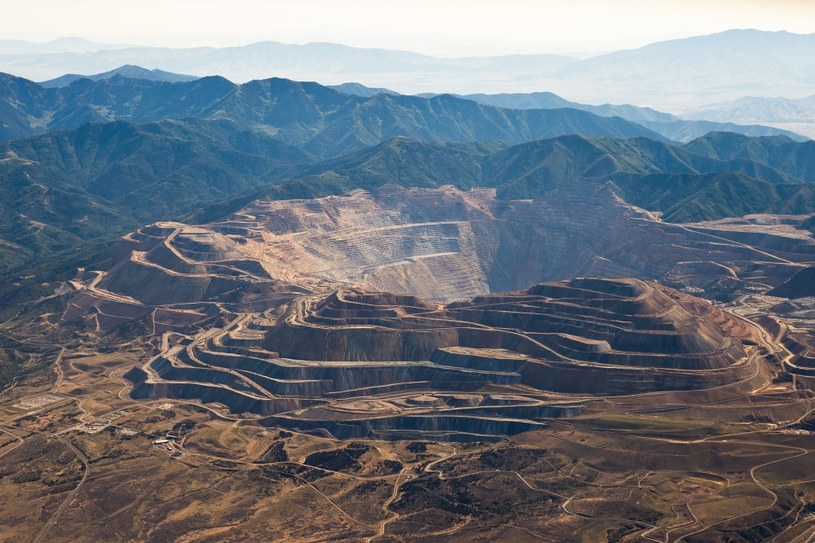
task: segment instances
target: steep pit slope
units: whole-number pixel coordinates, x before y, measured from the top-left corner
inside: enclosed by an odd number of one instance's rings
[[[570,362],[600,363],[606,366],[639,366],[687,370],[724,368],[741,359],[745,354],[733,337],[750,337],[745,326],[714,307],[690,296],[655,284],[633,279],[575,279],[567,282],[538,284],[525,291],[480,296],[468,301],[435,307],[413,297],[366,293],[362,291],[338,292],[318,301],[295,304],[267,335],[265,346],[283,356],[316,360],[419,360],[438,356],[437,350],[452,347],[471,349],[506,349],[543,359]],[[609,383],[582,384],[601,389]]]
[[[264,417],[265,423],[303,430],[325,429],[335,436],[430,437],[458,440],[491,439],[543,426],[546,419],[579,414],[582,401],[598,395],[635,395],[660,391],[747,390],[768,375],[767,351],[755,346],[761,339],[754,326],[691,296],[659,285],[632,279],[577,279],[566,282],[541,284],[524,291],[486,295],[444,306],[408,296],[346,288],[324,296],[298,296],[279,317],[245,314],[219,330],[210,330],[191,337],[172,335],[162,354],[128,373],[134,397],[191,399],[223,404],[232,412]]]
[[[107,272],[82,270],[69,285],[76,291],[61,319],[102,334],[115,329],[124,323],[147,319],[147,328],[158,334],[168,330],[185,330],[193,325],[214,324],[234,311],[249,311],[271,307],[287,302],[295,295],[311,292],[312,288],[325,289],[335,285],[321,279],[298,275],[291,270],[278,268],[274,263],[259,259],[253,247],[210,229],[169,222],[162,222],[147,226],[123,237],[110,253],[115,265]]]
[[[654,215],[623,202],[610,184],[584,183],[562,186],[538,200],[497,200],[492,189],[476,189],[465,192],[447,186],[439,189],[406,189],[391,183],[372,191],[310,200],[257,201],[221,222],[198,226],[162,222],[125,237],[114,251],[114,268],[91,277],[95,283],[85,293],[104,290],[111,295],[129,297],[146,306],[185,302],[192,303],[233,301],[251,290],[289,290],[320,293],[348,284],[443,302],[494,292],[527,288],[536,282],[582,276],[635,277],[654,280],[710,298],[731,299],[739,293],[764,292],[786,281],[815,260],[815,242],[809,232],[798,229],[802,216],[755,216],[742,219],[680,225],[661,222]]]
[[[278,265],[339,281],[364,284],[373,289],[444,300],[465,298],[488,292],[525,288],[539,281],[563,279],[582,275],[638,277],[657,280],[681,288],[703,289],[708,297],[723,296],[743,288],[767,289],[788,279],[801,268],[801,264],[815,260],[815,241],[809,233],[794,228],[803,218],[785,217],[783,227],[768,225],[761,230],[757,221],[671,225],[618,199],[614,185],[602,183],[573,183],[558,187],[537,200],[498,200],[491,189],[476,189],[464,192],[448,187],[437,189],[405,189],[391,182],[369,192],[358,191],[347,197],[330,197],[312,200],[257,201],[224,222],[209,226],[228,235],[245,237],[262,249],[264,258]]]
[[[83,272],[71,285],[79,291],[63,318],[74,323],[86,319],[85,333],[102,335],[130,320],[141,320],[147,335],[162,336],[160,354],[128,373],[134,398],[177,398],[224,405],[231,412],[262,417],[267,424],[326,431],[336,436],[431,437],[447,439],[492,439],[541,426],[547,418],[578,413],[585,396],[678,391],[741,391],[756,379],[766,382],[772,370],[759,359],[772,353],[751,325],[687,294],[730,297],[742,292],[764,292],[790,278],[813,259],[813,239],[797,227],[802,218],[765,216],[690,225],[671,225],[618,199],[612,185],[584,183],[560,187],[539,200],[497,200],[493,190],[409,189],[388,183],[374,191],[312,200],[258,201],[220,222],[198,226],[167,222],[152,225],[122,239],[112,255],[116,264],[106,272]],[[685,293],[634,279],[579,280],[528,287],[540,281],[585,276],[635,276],[679,286]]]

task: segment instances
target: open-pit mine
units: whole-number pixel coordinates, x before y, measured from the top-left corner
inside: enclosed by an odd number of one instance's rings
[[[815,531],[815,416],[814,239],[796,215],[763,215],[701,223],[673,224],[623,201],[610,183],[565,184],[538,200],[500,200],[493,189],[406,189],[390,182],[374,190],[310,200],[256,201],[224,219],[201,225],[159,221],[124,236],[111,251],[107,269],[83,268],[24,315],[3,325],[19,341],[18,356],[52,364],[56,377],[30,381],[0,397],[0,538],[12,541],[518,541],[809,541]]]

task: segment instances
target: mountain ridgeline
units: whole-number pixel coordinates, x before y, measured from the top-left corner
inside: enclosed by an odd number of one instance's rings
[[[139,123],[170,119],[230,120],[242,126],[259,128],[274,134],[285,143],[298,146],[322,158],[334,157],[380,143],[398,135],[424,141],[475,141],[498,140],[517,143],[568,134],[579,133],[590,136],[663,138],[655,132],[621,118],[602,117],[574,109],[542,110],[507,110],[447,95],[428,98],[379,94],[369,97],[348,95],[318,84],[275,78],[236,85],[220,77],[207,77],[186,82],[155,81],[116,76],[96,81],[83,78],[62,87],[47,88],[27,80],[3,74],[0,78],[0,140],[14,140],[54,130],[77,128],[83,124],[123,120]]]
[[[40,85],[47,88],[56,88],[68,86],[75,81],[85,78],[94,81],[98,81],[120,77],[132,79],[162,82],[185,82],[199,79],[198,77],[188,75],[171,73],[158,69],[149,70],[136,65],[124,65],[116,69],[101,73],[92,75],[68,74],[46,81],[40,82]]]
[[[571,108],[589,112],[604,117],[620,117],[646,127],[669,139],[682,142],[687,142],[713,131],[727,131],[752,136],[764,136],[781,135],[800,140],[806,139],[796,133],[774,127],[751,123],[741,124],[727,121],[725,117],[715,121],[702,118],[695,120],[681,119],[671,114],[659,111],[652,108],[635,106],[630,104],[609,104],[591,105],[570,101],[550,92],[529,93],[477,94],[462,95],[461,97],[481,103],[498,107],[521,110]],[[337,87],[345,92],[358,93],[365,96],[366,88],[350,87]]]
[[[798,135],[772,127],[705,121],[685,121],[663,112],[626,104],[593,106],[569,101],[551,93],[452,96],[448,95],[403,96],[384,89],[371,89],[355,83],[333,87],[274,78],[238,85],[218,76],[198,78],[132,66],[125,66],[111,71],[86,77],[70,74],[41,84],[0,73],[0,140],[16,139],[59,129],[71,129],[85,123],[123,120],[140,123],[169,119],[228,119],[245,126],[254,126],[275,132],[290,144],[305,146],[320,157],[332,157],[373,145],[399,135],[423,141],[467,141],[500,140],[516,143],[574,133],[593,136],[666,138],[686,142],[710,131],[731,131],[753,136],[782,135],[803,140]]]

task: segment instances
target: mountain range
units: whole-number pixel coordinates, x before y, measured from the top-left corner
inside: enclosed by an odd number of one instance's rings
[[[795,99],[811,95],[815,76],[815,62],[810,53],[815,47],[815,35],[749,30],[732,30],[724,32],[656,43],[636,49],[614,52],[583,59],[547,54],[493,57],[439,58],[403,51],[354,48],[336,44],[316,43],[302,45],[262,42],[240,47],[175,49],[169,48],[107,46],[69,41],[60,53],[53,43],[42,51],[33,50],[38,46],[17,43],[12,47],[0,47],[0,70],[36,79],[49,80],[66,73],[100,73],[128,64],[149,63],[151,68],[202,76],[216,73],[238,82],[275,76],[333,84],[354,81],[373,87],[387,87],[403,93],[446,92],[465,94],[476,92],[532,92],[545,89],[588,103],[614,102],[644,104],[677,114],[708,104],[737,99],[747,95],[782,96]]]
[[[608,117],[617,116],[642,125],[672,140],[686,142],[713,131],[727,131],[753,136],[783,135],[798,139],[802,139],[794,130],[801,130],[804,135],[810,133],[806,119],[799,119],[800,124],[787,125],[771,120],[769,126],[762,119],[750,119],[746,116],[726,113],[710,116],[705,112],[694,115],[695,119],[690,120],[649,108],[625,104],[611,104],[589,105],[566,100],[552,93],[543,92],[527,94],[467,95],[463,97],[482,103],[516,109],[549,109],[557,107],[565,107],[577,109]],[[738,120],[739,124],[730,120]]]
[[[463,141],[502,140],[516,143],[571,133],[619,137],[643,136],[662,139],[657,133],[621,118],[600,117],[580,110],[506,110],[447,95],[430,98],[380,94],[367,98],[344,94],[318,84],[275,78],[236,85],[221,77],[214,76],[178,83],[125,78],[119,75],[98,81],[80,79],[64,87],[46,88],[27,80],[0,74],[0,139],[11,140],[53,130],[74,128],[86,123],[124,120],[141,123],[171,118],[227,119],[248,127],[257,127],[271,132],[285,142],[300,146],[318,156],[335,156],[375,144],[399,135],[422,140],[444,140]]]
[[[528,93],[472,94],[459,96],[484,104],[511,109],[543,109],[572,108],[590,112],[600,116],[609,117],[617,116],[649,128],[672,140],[686,142],[713,131],[728,131],[753,136],[783,135],[797,139],[805,139],[794,132],[760,124],[739,124],[727,121],[730,117],[726,114],[708,118],[702,113],[698,115],[698,119],[688,120],[652,108],[625,104],[610,104],[590,105],[568,100],[550,92]],[[358,84],[346,84],[334,87],[343,92],[369,97],[377,92],[394,93],[386,89],[370,89]],[[430,93],[420,95],[426,97],[436,96]],[[803,124],[804,131],[809,127]]]
[[[0,73],[0,522],[0,541],[406,541],[800,541],[815,536],[813,469],[815,403],[815,142],[786,128],[813,127],[814,36],[734,30],[585,59],[543,55],[442,59],[402,51],[364,50],[329,44],[289,45],[267,42],[244,47],[175,49],[99,44],[72,37],[39,45],[0,39],[0,66],[41,81]],[[88,21],[125,33],[121,18],[149,20],[151,32],[199,33],[208,4],[181,11],[142,4],[98,11]],[[473,24],[472,10],[436,4],[427,37],[451,14],[456,25]],[[52,27],[5,10],[10,23],[41,33]],[[49,11],[67,29],[83,11],[74,5]],[[281,1],[275,11],[292,29],[300,22]],[[321,32],[315,5],[306,4],[310,32]],[[365,22],[373,15],[345,3],[340,10]],[[611,25],[596,9],[579,23]],[[249,6],[236,2],[221,7],[251,18]],[[630,23],[643,20],[639,4]]]
[[[590,106],[568,101],[548,92],[529,95],[480,95],[459,97],[450,95],[409,96],[367,88],[359,84],[331,88],[312,83],[275,78],[237,85],[219,76],[199,78],[127,66],[106,73],[87,76],[67,75],[43,84],[0,73],[0,140],[17,139],[53,130],[77,127],[84,123],[118,120],[149,122],[170,118],[229,119],[240,124],[269,128],[288,143],[303,145],[318,156],[337,156],[399,135],[421,140],[472,141],[496,139],[515,143],[570,133],[598,136],[630,137],[639,136],[687,141],[713,130],[728,130],[753,135],[784,135],[801,138],[793,133],[771,128],[699,121],[685,121],[655,110],[628,105]]]

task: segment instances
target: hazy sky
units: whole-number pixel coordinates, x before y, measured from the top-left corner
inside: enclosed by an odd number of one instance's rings
[[[321,41],[343,43],[354,46],[405,49],[441,56],[502,54],[507,53],[570,53],[599,52],[635,47],[656,41],[739,28],[815,33],[815,0],[447,0],[3,0],[0,38],[45,41],[62,36],[79,36],[96,41],[175,46],[238,45],[264,40],[298,43]]]

